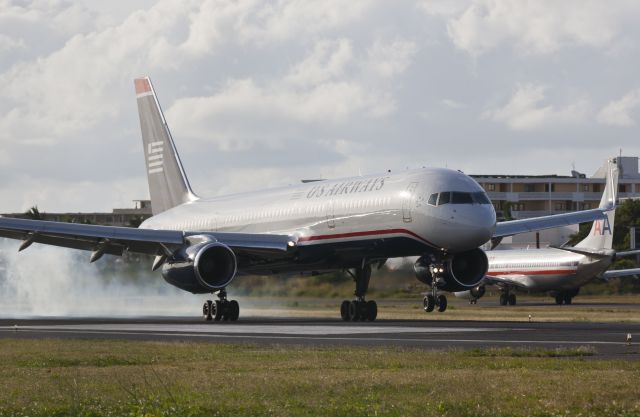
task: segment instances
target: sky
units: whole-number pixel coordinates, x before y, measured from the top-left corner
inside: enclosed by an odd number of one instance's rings
[[[568,174],[573,167],[590,175],[611,155],[640,156],[640,24],[640,2],[633,0],[596,1],[584,0],[480,0],[458,1],[289,0],[269,1],[247,0],[129,0],[125,2],[46,0],[0,0],[0,212],[23,211],[36,204],[43,211],[108,211],[115,207],[131,207],[131,200],[148,198],[133,79],[144,74],[151,77],[194,191],[206,197],[296,183],[305,178],[330,178],[429,166],[456,168],[470,174]]]

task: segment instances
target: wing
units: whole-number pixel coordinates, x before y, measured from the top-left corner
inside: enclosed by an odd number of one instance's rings
[[[623,257],[636,255],[640,255],[640,250],[632,250],[628,251],[616,252],[616,257]]]
[[[523,233],[559,227],[569,225],[594,221],[604,219],[606,215],[606,210],[598,208],[576,212],[553,215],[524,219],[500,222],[496,224],[496,229],[493,236],[495,238],[503,237]]]
[[[623,277],[636,275],[640,275],[640,268],[635,268],[633,269],[610,270],[609,270],[602,273],[601,278],[605,280],[616,277]]]
[[[289,236],[279,235],[235,233],[199,232],[189,232],[166,230],[156,230],[68,223],[0,217],[0,237],[23,240],[20,250],[24,249],[33,243],[40,243],[69,248],[87,250],[102,254],[122,255],[125,251],[153,255],[165,254],[170,255],[175,249],[188,243],[189,236],[200,235],[206,235],[230,247],[237,255],[266,256],[273,254],[286,252],[294,240]]]

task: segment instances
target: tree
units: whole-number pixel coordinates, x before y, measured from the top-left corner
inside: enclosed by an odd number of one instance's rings
[[[33,205],[26,213],[25,211],[25,216],[30,219],[37,220],[42,220],[44,219],[37,206],[38,205]]]

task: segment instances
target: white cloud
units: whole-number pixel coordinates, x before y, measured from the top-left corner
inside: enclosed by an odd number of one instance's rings
[[[635,111],[640,105],[640,89],[631,91],[621,98],[610,102],[598,113],[597,118],[598,122],[608,125],[621,126],[625,127],[636,126],[636,120],[633,118],[631,113]]]
[[[351,64],[353,60],[353,53],[351,43],[347,38],[334,41],[330,40],[321,40],[315,44],[312,52],[303,60],[292,68],[286,78],[287,82],[301,86],[307,86],[314,85],[344,76],[347,65]]]
[[[443,99],[441,102],[444,107],[452,109],[459,109],[464,108],[467,106],[465,104],[451,99]]]
[[[584,98],[579,99],[574,103],[560,107],[545,103],[546,99],[545,95],[546,87],[541,85],[529,84],[520,84],[506,105],[502,107],[488,110],[483,113],[482,117],[496,122],[500,122],[515,130],[528,130],[556,125],[579,124],[585,122],[590,112],[590,105],[588,100]]]
[[[329,40],[324,39],[316,42],[308,55],[295,64],[280,78],[275,77],[268,82],[259,82],[251,78],[228,80],[221,90],[210,96],[188,97],[179,99],[168,109],[168,118],[173,121],[176,130],[191,137],[215,141],[224,149],[246,149],[258,140],[272,146],[280,146],[287,126],[299,124],[306,125],[340,125],[348,123],[352,117],[377,118],[390,115],[395,109],[395,102],[391,90],[392,82],[388,82],[406,69],[416,48],[411,42],[397,40],[387,44],[376,41],[366,52],[366,58],[354,55],[351,42],[347,39]]]
[[[368,65],[379,77],[388,78],[394,77],[402,73],[407,69],[418,49],[416,43],[405,40],[397,39],[390,43],[385,43],[379,40],[374,43],[367,51],[369,61]]]
[[[0,33],[0,53],[7,52],[16,49],[24,49],[26,45],[23,39],[15,39],[8,36]]]
[[[474,56],[481,55],[502,45],[512,46],[519,54],[548,54],[567,46],[584,46],[598,48],[609,47],[619,38],[624,36],[622,22],[633,21],[640,11],[640,3],[633,1],[620,1],[615,4],[593,0],[565,0],[561,1],[549,0],[526,1],[518,0],[474,0],[461,11],[460,3],[450,7],[444,7],[438,2],[426,2],[422,7],[427,13],[444,15],[449,18],[447,24],[449,36],[457,47]]]

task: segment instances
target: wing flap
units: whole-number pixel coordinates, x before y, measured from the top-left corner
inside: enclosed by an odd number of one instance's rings
[[[576,212],[567,213],[524,219],[500,222],[496,224],[496,228],[493,238],[511,236],[517,234],[542,230],[580,223],[584,223],[602,219],[606,217],[606,211],[602,209],[593,209]]]

